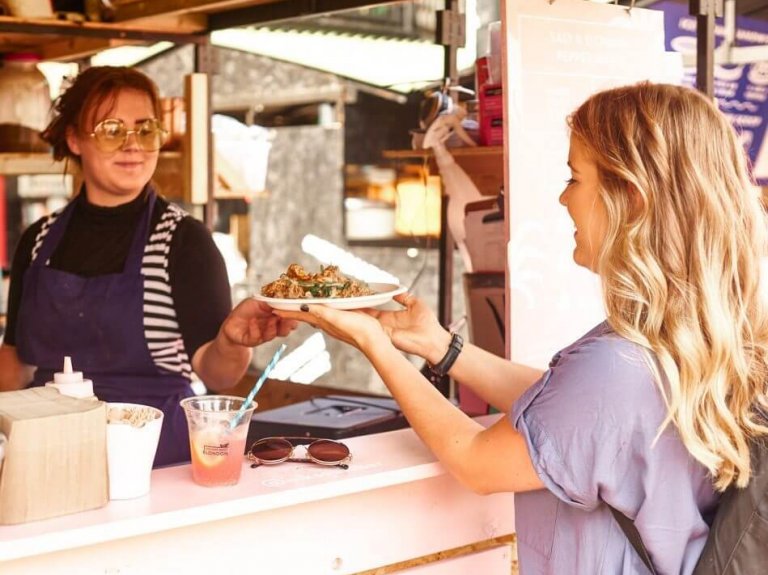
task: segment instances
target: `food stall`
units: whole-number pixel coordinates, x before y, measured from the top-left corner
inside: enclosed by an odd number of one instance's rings
[[[450,477],[410,429],[345,440],[354,458],[346,470],[292,463],[254,469],[243,461],[242,480],[233,488],[202,488],[193,482],[188,465],[153,470],[149,495],[59,516],[0,526],[0,569],[5,573],[71,572],[76,573],[165,573],[232,570],[250,565],[268,572],[359,573],[374,569],[378,572],[509,572],[514,552],[512,494],[484,497],[471,493]],[[231,0],[184,2],[116,2],[109,22],[48,19],[44,15],[0,16],[0,41],[6,51],[34,50],[47,60],[76,60],[105,48],[129,43],[164,40],[195,45],[197,72],[206,71],[207,33],[218,28],[383,3],[370,1],[310,3]],[[203,111],[190,119],[181,155],[190,196],[205,206],[211,178],[206,79],[194,74],[189,81],[190,109]],[[44,154],[12,154],[1,158],[5,174],[61,173]]]
[[[192,483],[188,465],[153,470],[150,494],[136,500],[112,501],[102,508],[24,524],[0,526],[0,567],[3,573],[44,573],[54,569],[68,573],[165,573],[257,569],[270,573],[509,573],[514,554],[513,494],[475,495],[452,479],[410,428],[345,440],[354,457],[349,469],[325,468],[296,462],[254,469],[245,461],[238,485],[220,489],[206,489]],[[44,57],[76,57],[109,43],[161,38],[200,45],[200,70],[205,69],[205,33],[217,27],[303,15],[307,9],[332,10],[378,3],[367,1],[317,2],[198,1],[194,2],[125,2],[125,12],[116,11],[114,23],[49,22],[36,19],[0,18],[0,33],[20,47],[41,46]],[[205,168],[188,175],[193,186],[210,190],[210,162],[194,163]],[[210,158],[209,148],[195,153],[187,149],[189,157]],[[500,417],[496,415],[479,418],[486,426]],[[188,146],[199,143],[192,126]],[[9,162],[8,171],[30,170]],[[192,90],[205,99],[204,84]],[[507,168],[511,165],[509,151],[503,150]],[[204,133],[210,131],[204,118],[199,129]],[[34,162],[40,158],[17,158],[18,162]],[[506,18],[521,19],[518,13],[507,12]],[[501,152],[497,147],[492,153],[497,160]],[[525,214],[511,210],[518,219]]]

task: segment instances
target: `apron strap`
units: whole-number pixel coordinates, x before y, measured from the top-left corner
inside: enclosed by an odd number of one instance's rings
[[[146,189],[147,191],[146,203],[141,220],[135,231],[130,249],[125,264],[124,271],[137,271],[141,270],[145,248],[149,234],[151,221],[156,201],[156,194],[152,186],[148,185]]]

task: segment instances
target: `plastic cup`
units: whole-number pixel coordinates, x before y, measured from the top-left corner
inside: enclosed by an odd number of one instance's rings
[[[210,395],[183,399],[180,403],[185,412],[189,429],[191,456],[191,468],[193,480],[199,485],[212,487],[238,484],[241,475],[248,429],[257,402],[252,402],[251,406],[245,411],[233,429],[230,424],[245,401],[242,397],[219,395]]]
[[[143,414],[145,418],[133,420],[127,419],[117,422],[108,422],[107,427],[107,451],[109,486],[109,495],[111,500],[130,499],[146,495],[150,490],[151,475],[154,459],[158,445],[164,415],[161,410],[144,405],[129,403],[107,403],[108,410],[111,414],[118,410],[127,416],[133,413]],[[147,422],[146,416],[155,417]]]

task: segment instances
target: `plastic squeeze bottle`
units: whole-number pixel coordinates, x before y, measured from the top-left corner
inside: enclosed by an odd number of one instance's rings
[[[83,379],[83,372],[73,372],[71,357],[65,356],[62,372],[54,373],[54,381],[46,383],[46,387],[55,387],[61,394],[77,398],[95,398],[93,390],[93,384],[91,380]]]

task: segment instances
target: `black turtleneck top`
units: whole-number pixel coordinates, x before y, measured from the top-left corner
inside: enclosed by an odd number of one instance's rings
[[[231,294],[224,262],[207,228],[198,220],[188,215],[180,221],[174,234],[169,253],[169,276],[178,324],[190,359],[201,345],[215,337],[222,322],[231,309]],[[114,207],[101,207],[90,204],[83,193],[75,199],[76,205],[63,237],[52,255],[50,263],[52,268],[86,277],[91,277],[121,272],[125,264],[135,228],[138,224],[146,201],[146,194],[142,194],[129,203]],[[20,239],[13,261],[11,270],[4,343],[14,346],[17,316],[23,290],[24,273],[30,264],[34,241],[42,225],[42,218],[27,228]],[[157,197],[149,229],[154,229],[169,204],[167,200]]]

